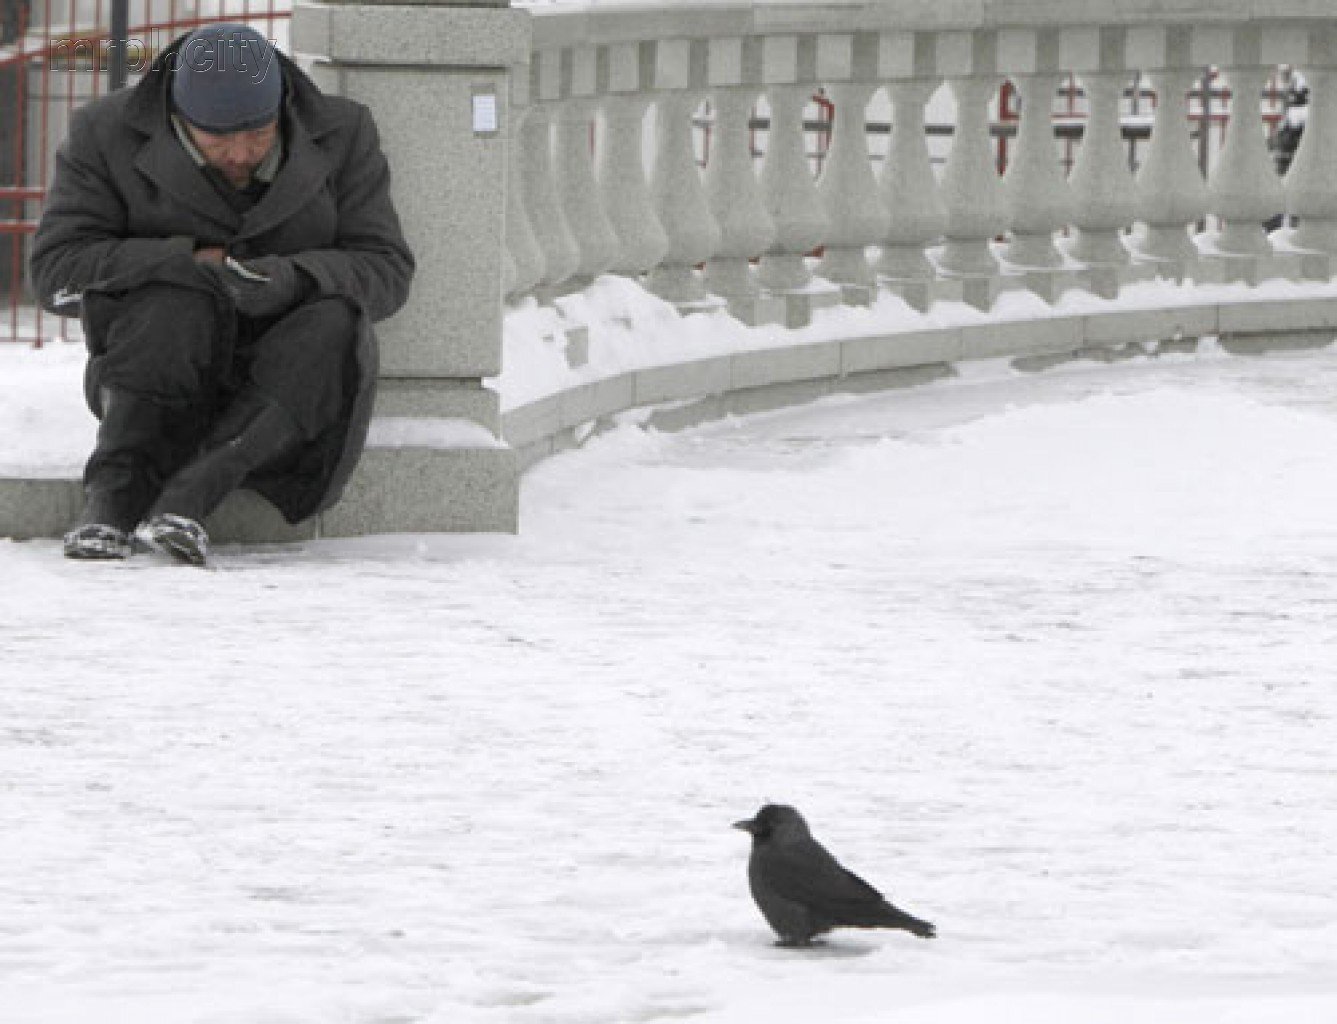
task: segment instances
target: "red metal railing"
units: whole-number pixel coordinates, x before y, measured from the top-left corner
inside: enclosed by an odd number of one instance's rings
[[[44,313],[33,299],[26,278],[26,256],[46,195],[56,149],[77,106],[109,90],[110,0],[31,0],[31,8],[20,0],[18,25],[8,26],[0,40],[0,342],[23,341],[36,345],[77,335],[77,323]],[[135,58],[129,72],[132,86],[156,54],[183,33],[208,22],[243,22],[253,26],[286,50],[290,0],[131,0],[129,51]]]

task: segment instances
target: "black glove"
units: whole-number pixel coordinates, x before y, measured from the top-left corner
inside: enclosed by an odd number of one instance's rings
[[[289,258],[280,256],[263,256],[243,263],[229,257],[218,269],[218,276],[233,299],[239,313],[250,318],[270,318],[282,315],[309,298],[315,291],[314,281]]]

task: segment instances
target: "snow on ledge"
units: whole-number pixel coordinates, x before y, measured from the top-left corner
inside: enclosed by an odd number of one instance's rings
[[[475,422],[461,418],[395,417],[376,417],[371,421],[367,441],[367,448],[422,448],[445,449],[468,448],[503,448],[502,442],[486,428]]]
[[[1337,283],[1271,279],[1258,284],[1179,284],[1164,280],[1129,283],[1116,299],[1105,299],[1079,289],[1068,290],[1053,306],[1029,291],[1004,292],[987,314],[962,302],[937,302],[922,314],[890,292],[881,292],[870,307],[842,306],[818,310],[809,326],[794,330],[777,325],[747,326],[721,310],[683,314],[630,279],[605,274],[583,290],[542,307],[531,297],[507,308],[503,329],[503,373],[487,381],[499,394],[504,413],[581,385],[606,380],[619,374],[735,354],[942,329],[1238,303],[1337,298]],[[582,366],[570,366],[566,350],[566,330],[579,326],[588,330],[588,360]]]

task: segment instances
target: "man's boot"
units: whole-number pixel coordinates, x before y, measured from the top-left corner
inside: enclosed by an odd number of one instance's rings
[[[132,393],[104,388],[99,393],[103,411],[95,446],[84,472],[85,505],[80,518],[63,539],[65,556],[76,559],[125,559],[131,552],[130,534],[153,501],[162,482],[161,457],[165,446],[166,411],[157,404]]]
[[[209,540],[203,521],[250,474],[294,452],[302,444],[302,434],[291,414],[258,392],[243,393],[226,411],[211,434],[201,455],[170,479],[135,535],[148,545],[186,563],[201,566],[208,560]]]

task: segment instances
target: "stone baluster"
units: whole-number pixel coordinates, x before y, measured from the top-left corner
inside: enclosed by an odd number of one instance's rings
[[[761,284],[784,296],[790,306],[786,322],[796,326],[807,322],[812,306],[799,296],[812,280],[806,261],[807,254],[823,242],[829,225],[807,155],[803,124],[804,110],[814,93],[816,78],[816,38],[787,35],[766,37],[763,42],[763,76],[768,85],[769,127],[760,179],[765,205],[776,227],[776,239],[761,258],[758,269]]]
[[[1311,67],[1304,72],[1310,92],[1306,125],[1284,184],[1288,211],[1299,219],[1291,241],[1295,247],[1327,255],[1327,260],[1306,259],[1305,276],[1330,276],[1337,257],[1337,70],[1331,67]],[[1332,50],[1337,56],[1337,45]]]
[[[706,282],[710,291],[727,298],[732,314],[748,322],[756,322],[764,318],[760,311],[761,295],[750,261],[761,255],[774,240],[776,229],[763,201],[751,151],[749,123],[758,88],[746,86],[715,88],[713,95],[716,113],[706,176],[707,191],[714,215],[721,228],[721,240],[714,255],[706,265]]]
[[[830,83],[828,90],[834,104],[834,121],[831,145],[817,186],[829,224],[826,234],[825,253],[818,272],[823,278],[842,285],[846,302],[871,303],[877,279],[867,259],[867,247],[881,243],[889,228],[889,215],[880,200],[868,146],[866,118],[867,107],[877,87],[878,37],[870,32],[851,36],[824,36],[819,40],[818,73]]]
[[[1207,191],[1190,138],[1187,114],[1187,96],[1198,73],[1183,66],[1171,66],[1149,72],[1157,94],[1157,103],[1149,146],[1136,179],[1135,216],[1145,226],[1134,242],[1140,256],[1154,262],[1162,276],[1182,280],[1196,262],[1197,250],[1189,236],[1194,224],[1206,215],[1208,203]],[[1187,38],[1176,49],[1187,52]]]
[[[1005,259],[1019,268],[1054,268],[1063,264],[1062,256],[1054,244],[1054,234],[1071,221],[1074,211],[1070,189],[1061,167],[1056,150],[1052,119],[1053,100],[1060,82],[1057,73],[1015,75],[1013,79],[1021,104],[1016,144],[1003,178],[1003,186],[1011,223],[1011,236],[1005,250]]]
[[[989,119],[989,109],[998,88],[996,32],[954,32],[938,34],[935,49],[935,69],[946,78],[956,106],[955,126],[940,189],[946,211],[943,244],[936,257],[939,269],[960,286],[964,300],[985,310],[991,307],[1001,285],[1000,269],[992,249],[992,239],[1006,231],[1009,225],[1005,196],[998,172]]]
[[[698,167],[693,136],[693,117],[701,99],[705,78],[704,41],[660,40],[655,44],[656,126],[656,153],[651,188],[657,214],[667,234],[668,248],[662,260],[649,272],[648,287],[661,297],[678,304],[700,304],[708,297],[695,267],[712,257],[720,241],[720,230],[711,212]]]
[[[571,97],[559,104],[556,119],[556,163],[558,191],[569,228],[575,241],[579,256],[571,284],[578,286],[586,284],[611,267],[619,257],[619,240],[604,211],[599,188],[594,177],[591,132],[599,101],[586,97]]]
[[[538,103],[533,105],[522,129],[522,169],[523,185],[530,224],[543,256],[543,271],[540,281],[541,289],[550,294],[562,288],[577,271],[580,263],[580,251],[568,225],[556,184],[552,152],[552,121],[555,103]]]
[[[791,291],[803,288],[811,281],[811,274],[806,263],[806,255],[823,242],[829,224],[807,157],[803,126],[804,109],[813,94],[812,84],[783,84],[769,88],[770,123],[765,160],[760,179],[767,209],[776,226],[776,239],[760,260],[759,270],[761,282],[775,291]]]
[[[645,93],[611,94],[604,102],[604,137],[599,152],[598,175],[604,208],[620,243],[618,255],[610,269],[615,273],[634,277],[647,272],[660,262],[668,250],[668,238],[656,212],[644,167],[645,118],[651,98]]]
[[[1231,60],[1222,69],[1231,90],[1230,115],[1223,147],[1208,179],[1209,209],[1219,220],[1219,229],[1212,241],[1216,251],[1225,257],[1228,277],[1256,278],[1257,259],[1270,256],[1273,249],[1262,224],[1283,210],[1285,200],[1282,185],[1266,147],[1261,118],[1260,96],[1271,69],[1262,66],[1258,58],[1260,36],[1258,28],[1236,30]]]
[[[949,83],[957,104],[956,124],[951,149],[942,180],[942,192],[947,212],[944,234],[945,242],[939,258],[940,269],[951,275],[983,281],[996,281],[1000,269],[990,244],[995,236],[1007,230],[1009,223],[1001,181],[997,173],[988,117],[988,107],[999,81],[992,75],[950,79]],[[988,308],[996,295],[996,290],[973,288],[966,301]]]
[[[710,136],[705,183],[712,211],[722,233],[714,255],[706,264],[705,275],[708,290],[728,300],[730,314],[750,324],[784,319],[783,302],[761,293],[752,264],[775,239],[775,228],[762,198],[752,147],[750,118],[762,87],[762,38],[719,37],[709,40],[707,73],[714,110],[714,121]]]
[[[544,256],[531,226],[524,190],[524,124],[529,114],[529,107],[514,104],[514,98],[511,110],[507,181],[506,234],[506,251],[509,262],[509,273],[502,292],[507,298],[515,300],[529,293],[542,279],[544,271]],[[512,79],[512,86],[524,81],[524,76],[519,75]]]
[[[656,111],[656,159],[652,182],[652,192],[657,214],[666,231],[668,243],[665,255],[650,273],[649,286],[657,295],[674,302],[687,303],[703,301],[707,295],[694,267],[710,258],[717,247],[720,233],[709,208],[695,157],[692,120],[702,94],[695,91],[677,90],[660,94]]]
[[[645,166],[646,117],[651,101],[649,68],[641,64],[639,43],[622,43],[600,48],[597,86],[604,95],[601,145],[597,149],[597,175],[604,210],[620,243],[617,259],[610,268],[614,273],[635,277],[648,272],[663,258],[668,248],[668,238],[655,210]]]
[[[880,201],[866,138],[866,110],[876,86],[869,82],[834,83],[829,90],[835,105],[835,118],[832,143],[818,186],[830,224],[826,233],[825,254],[818,271],[823,277],[840,284],[872,288],[877,281],[866,255],[867,248],[882,241],[889,229],[890,217]]]
[[[888,86],[892,107],[892,128],[889,150],[879,183],[882,201],[889,214],[889,227],[884,239],[877,269],[888,285],[914,307],[925,311],[931,300],[935,270],[924,253],[925,247],[940,238],[946,224],[946,215],[927,145],[925,127],[925,105],[939,84],[936,80],[917,78],[893,81]]]
[[[1073,221],[1077,233],[1067,251],[1085,266],[1091,291],[1108,298],[1116,296],[1131,258],[1121,234],[1132,225],[1135,214],[1135,186],[1122,136],[1119,105],[1129,75],[1123,71],[1083,71],[1079,76],[1088,101],[1088,114],[1081,143],[1070,180],[1075,206]]]

